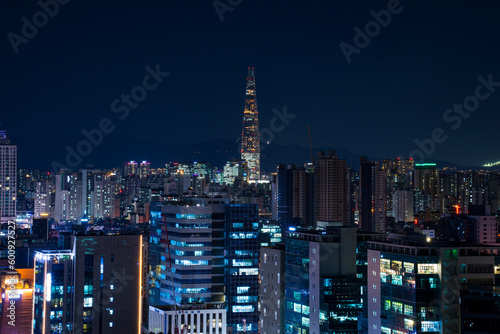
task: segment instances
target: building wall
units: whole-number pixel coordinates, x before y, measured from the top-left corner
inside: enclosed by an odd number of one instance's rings
[[[284,307],[285,309],[284,296],[285,289],[284,280],[284,249],[280,248],[262,247],[260,254],[260,275],[261,279],[260,290],[260,333],[265,334],[277,334],[284,333]]]
[[[259,281],[259,254],[260,246],[258,236],[259,227],[258,212],[258,206],[255,204],[230,204],[226,206],[226,249],[227,253],[226,288],[226,293],[228,309],[228,325],[234,327],[235,332],[243,330],[244,318],[246,321],[247,333],[257,333],[259,320],[258,311]]]
[[[142,279],[142,235],[120,235],[118,236],[73,236],[72,240],[75,257],[74,327],[76,332],[82,333],[140,333],[142,314],[142,297],[141,293]]]
[[[348,203],[347,192],[347,169],[345,160],[339,159],[334,151],[329,151],[326,156],[323,152],[318,152],[316,163],[316,220],[321,221],[343,222],[344,226],[348,224],[348,218],[347,209]]]
[[[0,220],[3,222],[14,221],[16,217],[16,207],[17,185],[17,146],[4,144],[0,143],[0,210]]]
[[[475,220],[476,228],[476,242],[486,244],[491,244],[496,243],[498,231],[498,223],[495,216],[470,216]]]
[[[149,332],[158,333],[179,333],[174,329],[184,329],[186,334],[227,334],[226,318],[227,314],[225,309],[200,309],[167,310],[163,308],[150,306],[149,311]]]

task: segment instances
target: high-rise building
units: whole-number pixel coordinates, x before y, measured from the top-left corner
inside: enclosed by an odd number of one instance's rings
[[[54,188],[54,186],[52,182],[45,180],[40,180],[35,182],[34,208],[34,217],[39,219],[43,215],[45,216],[53,214],[54,209],[51,205],[51,199]]]
[[[260,143],[259,122],[258,115],[254,69],[253,67],[249,67],[248,72],[244,113],[243,118],[242,143],[241,150],[241,159],[246,161],[248,168],[247,181],[256,181],[260,180]]]
[[[166,205],[151,205],[151,215],[152,219],[150,241],[150,295],[149,304],[153,306],[158,305],[175,305],[184,306],[190,304],[194,305],[219,304],[225,302],[224,289],[224,240],[225,204],[228,199],[204,198],[184,198],[180,201],[170,203]]]
[[[142,282],[143,256],[141,235],[118,235],[114,236],[96,235],[76,235],[71,238],[72,250],[43,250],[35,253],[35,272],[33,334],[56,333],[64,334],[83,333],[141,333],[142,322]]]
[[[348,192],[347,185],[347,169],[345,160],[339,159],[335,151],[331,150],[326,154],[322,151],[317,152],[316,167],[316,221],[341,222],[347,226],[349,223],[347,210],[349,201],[347,197]]]
[[[143,179],[150,175],[151,171],[150,166],[150,162],[144,161],[142,161],[139,166],[139,175],[140,179]]]
[[[226,206],[226,244],[227,258],[226,281],[226,293],[228,312],[228,325],[233,326],[234,332],[258,333],[258,323],[259,319],[258,312],[259,280],[259,253],[260,245],[258,237],[259,232],[258,205],[254,204],[230,204]]]
[[[398,158],[391,160],[387,159],[382,161],[382,169],[386,175],[386,203],[388,216],[393,216],[395,217],[393,205],[393,200],[395,191],[405,189],[409,189],[413,187],[414,160],[410,159],[403,159]]]
[[[285,281],[284,275],[285,271],[284,244],[271,247],[262,247],[260,251],[260,275],[261,279],[260,290],[260,332],[263,334],[285,333]]]
[[[74,333],[141,333],[142,309],[142,272],[143,266],[142,235],[119,235],[107,236],[77,235],[72,238],[74,259],[74,310],[73,319]]]
[[[359,174],[360,178],[360,196],[359,207],[360,213],[359,220],[360,228],[365,231],[373,232],[384,233],[386,229],[386,175],[384,171],[380,169],[378,161],[368,161],[366,157],[361,157]]]
[[[10,145],[10,139],[8,138],[5,130],[0,130],[0,222],[4,223],[15,220],[16,216],[17,177],[17,145]]]
[[[402,190],[398,189],[393,192],[392,199],[392,213],[395,218],[395,222],[410,222],[414,220],[414,216],[413,191],[411,190]]]
[[[82,199],[82,185],[79,173],[61,171],[60,173],[55,176],[55,204],[54,219],[57,221],[79,222],[83,216]]]
[[[310,333],[357,333],[357,317],[362,308],[362,301],[360,281],[356,276],[357,271],[356,262],[356,229],[349,227],[328,227],[327,230],[313,231],[290,231],[285,233],[285,300],[282,306],[285,314],[285,328],[279,332],[289,334]],[[266,266],[262,275],[272,275],[276,278],[277,272],[272,269],[279,267]],[[263,300],[268,299],[267,294],[274,294],[274,291],[263,292]],[[276,315],[280,313],[277,309],[271,309]],[[262,248],[262,252],[268,252],[267,248]],[[276,289],[276,283],[269,288]],[[273,263],[275,259],[268,259]]]
[[[274,189],[274,194],[273,216],[280,222],[285,230],[291,225],[298,226],[314,226],[315,222],[315,183],[314,173],[304,167],[298,168],[294,165],[288,165],[280,164],[277,167]]]
[[[363,317],[365,326],[361,327],[358,333],[401,333],[405,334],[436,333],[446,334],[467,333],[497,333],[500,316],[497,305],[500,301],[497,292],[497,278],[500,272],[498,265],[500,247],[475,245],[470,247],[458,246],[454,244],[404,241],[398,242],[392,241],[383,242],[368,242],[368,281],[366,301]]]
[[[35,253],[35,264],[33,302],[33,334],[55,333],[68,334],[73,333],[74,299],[72,293],[74,290],[74,284],[73,267],[74,255],[72,251],[68,250],[58,250],[48,251],[40,251]]]
[[[429,208],[434,211],[439,209],[438,195],[439,193],[439,175],[435,163],[421,163],[419,164],[415,164],[414,179],[414,187],[416,195],[416,204],[415,202],[416,211],[424,211]]]

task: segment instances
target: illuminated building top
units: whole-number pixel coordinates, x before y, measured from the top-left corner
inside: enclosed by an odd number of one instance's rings
[[[260,140],[256,92],[254,69],[253,67],[248,67],[248,73],[246,91],[245,105],[243,119],[242,141],[241,154],[241,159],[246,161],[248,166],[248,171],[247,180],[252,181],[260,180]]]

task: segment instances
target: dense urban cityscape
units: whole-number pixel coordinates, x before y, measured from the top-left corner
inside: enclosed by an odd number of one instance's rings
[[[500,75],[497,71],[500,46],[499,4],[493,2],[385,0],[375,1],[277,1],[215,0],[206,2],[109,0],[102,2],[59,0],[30,0],[1,2],[2,91],[0,123],[0,334],[500,334],[500,159],[497,130],[500,102]]]
[[[2,224],[2,244],[0,251],[2,302],[1,333],[13,333],[21,328],[26,333],[295,333],[299,334],[340,333],[496,333],[500,327],[500,249],[498,225],[500,198],[500,171],[493,167],[477,170],[437,167],[435,163],[415,163],[412,157],[373,161],[361,156],[359,166],[350,166],[333,151],[319,151],[301,166],[280,164],[269,174],[262,173],[260,166],[260,138],[256,88],[255,69],[249,66],[243,115],[241,159],[228,161],[221,169],[208,162],[171,162],[156,167],[145,161],[131,161],[111,170],[88,168],[77,170],[42,171],[20,168],[17,163],[18,147],[10,141],[5,130],[0,130],[0,208]]]

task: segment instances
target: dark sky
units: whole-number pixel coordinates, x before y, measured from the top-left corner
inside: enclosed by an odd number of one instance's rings
[[[45,136],[57,136],[60,140],[74,146],[82,137],[81,130],[95,128],[103,118],[111,118],[116,129],[109,135],[190,144],[216,138],[235,139],[240,135],[247,65],[255,67],[261,128],[269,127],[274,107],[298,116],[274,137],[275,143],[307,145],[307,124],[311,125],[313,146],[342,147],[353,152],[382,158],[408,154],[416,148],[414,140],[428,138],[434,128],[441,128],[448,137],[429,158],[445,160],[460,164],[476,164],[500,160],[498,137],[500,90],[494,92],[455,130],[442,119],[445,111],[475,92],[479,74],[500,82],[500,26],[498,1],[401,1],[398,13],[392,15],[391,20],[348,64],[339,46],[342,41],[353,45],[356,25],[364,30],[366,24],[374,19],[369,11],[387,9],[388,1],[281,1],[233,0],[234,10],[225,12],[221,21],[211,1],[116,1],[72,0],[59,8],[59,12],[15,53],[8,36],[9,32],[21,35],[24,16],[33,23],[33,15],[42,9],[35,0],[5,0],[0,3],[1,69],[0,122],[8,131],[24,159],[32,152],[42,150],[56,159],[64,153],[43,145]],[[148,65],[154,68],[157,64],[170,75],[121,121],[111,109],[111,102],[142,82]]]

